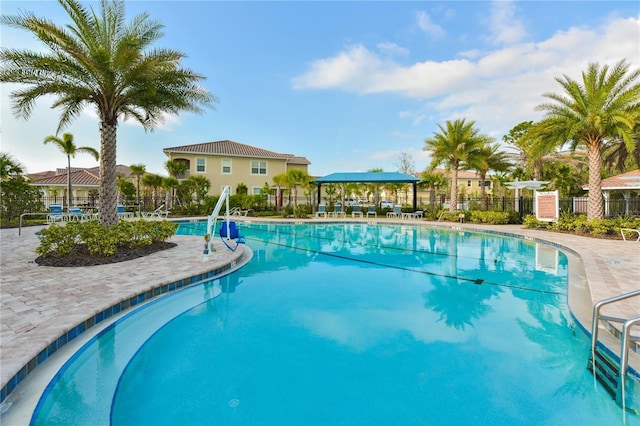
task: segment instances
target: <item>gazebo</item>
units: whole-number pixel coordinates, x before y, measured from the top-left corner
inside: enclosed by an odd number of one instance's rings
[[[322,184],[341,183],[377,183],[381,184],[386,183],[411,183],[413,186],[413,209],[417,211],[417,183],[421,180],[414,176],[398,172],[339,172],[315,179],[313,182],[318,185],[318,204],[321,204],[321,188]]]

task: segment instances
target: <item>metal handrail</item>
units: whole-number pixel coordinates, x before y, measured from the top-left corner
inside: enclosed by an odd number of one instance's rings
[[[630,336],[630,331],[632,327],[640,322],[640,317],[625,320],[622,327],[621,338],[620,364],[618,386],[616,390],[616,401],[624,407],[625,403],[625,390],[626,374],[628,366],[628,358],[629,340],[636,340]],[[601,318],[600,314],[600,310],[603,306],[640,295],[640,289],[602,300],[594,304],[592,322],[592,340],[591,345],[592,369],[595,379],[596,371],[595,365],[596,361],[596,351],[598,339],[598,323]]]
[[[622,330],[621,353],[621,358],[619,386],[619,390],[618,395],[621,395],[621,402],[624,406],[625,400],[625,388],[626,374],[628,366],[628,357],[629,341],[630,331],[631,327],[637,324],[640,324],[640,317],[636,317],[628,320],[623,324]]]
[[[591,340],[592,353],[596,349],[598,338],[597,340],[598,332],[598,322],[600,317],[599,313],[601,308],[605,305],[637,296],[640,296],[640,289],[605,299],[600,301],[595,304],[593,309],[592,324],[592,342]]]
[[[21,236],[21,230],[23,223],[23,217],[26,216],[44,215],[45,217],[49,215],[51,213],[45,212],[41,212],[37,213],[25,213],[21,214],[19,222],[19,231],[18,235]]]

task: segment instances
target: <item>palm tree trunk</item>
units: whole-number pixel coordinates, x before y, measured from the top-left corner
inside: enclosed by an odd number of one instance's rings
[[[589,162],[589,188],[587,210],[587,220],[600,219],[604,218],[603,199],[601,184],[601,164],[602,158],[600,150],[601,146],[599,139],[595,141],[589,140],[587,143],[588,156]]]
[[[68,194],[67,198],[68,200],[67,211],[70,212],[70,210],[72,203],[72,190],[71,173],[70,158],[71,158],[69,154],[67,154],[68,160],[67,175],[67,179],[68,189],[67,187]]]
[[[481,211],[486,211],[487,207],[486,196],[485,181],[486,177],[486,173],[480,173],[480,180],[481,178],[480,187],[481,207]]]
[[[457,205],[458,189],[457,185],[458,177],[458,168],[457,164],[452,167],[451,171],[451,175],[452,181],[450,195],[451,200],[450,201],[450,212],[455,212],[457,209]]]
[[[117,179],[116,146],[116,141],[117,123],[109,124],[106,120],[102,120],[100,129],[101,139],[100,172],[100,200],[101,206],[99,218],[102,225],[111,226],[118,223],[117,206],[117,188],[116,183]]]

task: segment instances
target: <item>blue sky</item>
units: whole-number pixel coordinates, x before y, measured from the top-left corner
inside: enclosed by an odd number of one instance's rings
[[[541,118],[535,107],[546,100],[541,94],[562,91],[555,78],[565,74],[577,80],[591,61],[610,65],[626,58],[634,68],[640,67],[640,7],[638,1],[360,1],[356,2],[322,1],[127,1],[127,18],[145,11],[165,26],[165,35],[157,46],[179,49],[187,55],[184,65],[207,77],[203,84],[220,102],[200,116],[189,113],[168,118],[160,128],[146,134],[138,124],[123,122],[118,129],[118,164],[145,164],[148,171],[165,175],[163,148],[226,139],[309,158],[311,175],[379,168],[395,172],[403,151],[412,157],[416,171],[424,170],[430,159],[423,150],[424,140],[438,130],[437,125],[459,118],[475,121],[480,131],[498,140],[519,122]],[[51,109],[51,98],[40,99],[29,122],[16,119],[11,112],[9,94],[16,86],[1,86],[1,151],[10,153],[32,173],[66,166],[66,157],[53,146],[42,144],[45,137],[56,133],[59,112]],[[62,25],[68,22],[57,1],[1,1],[1,14],[13,15],[22,10],[48,17]],[[100,147],[97,114],[90,109],[63,131],[72,133],[78,146]],[[2,46],[42,50],[41,46],[26,33],[3,27],[0,34]],[[90,155],[79,155],[71,161],[74,167],[92,167],[97,165]]]

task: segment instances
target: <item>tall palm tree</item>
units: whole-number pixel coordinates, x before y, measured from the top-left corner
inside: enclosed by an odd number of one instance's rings
[[[552,101],[539,105],[537,109],[545,112],[545,116],[536,126],[541,134],[556,141],[559,146],[568,142],[573,151],[579,146],[586,146],[589,162],[589,189],[587,209],[587,220],[604,218],[603,198],[601,188],[602,151],[606,143],[617,139],[624,144],[628,152],[633,152],[636,144],[633,131],[640,119],[640,69],[630,71],[628,61],[622,60],[611,68],[607,65],[601,66],[596,63],[589,64],[588,69],[582,73],[582,82],[575,81],[566,75],[555,80],[565,89],[563,94],[549,93],[542,95]]]
[[[100,13],[80,4],[78,0],[58,0],[73,22],[65,27],[54,24],[49,18],[39,18],[32,14],[1,17],[0,22],[11,27],[25,30],[42,42],[47,51],[43,53],[28,50],[4,49],[0,51],[0,82],[17,83],[27,86],[11,93],[14,111],[17,116],[26,119],[30,117],[36,101],[42,96],[53,95],[53,105],[62,110],[58,130],[63,128],[80,115],[85,107],[94,107],[99,118],[101,146],[100,165],[100,191],[101,201],[100,222],[108,227],[117,223],[116,153],[117,129],[119,120],[128,118],[138,121],[145,130],[151,130],[162,122],[164,113],[177,114],[182,111],[202,112],[201,106],[210,106],[216,99],[197,83],[205,77],[179,65],[185,53],[151,46],[162,37],[162,25],[150,19],[147,13],[139,14],[130,23],[125,20],[125,0],[100,0]]]
[[[141,177],[145,175],[146,171],[146,166],[143,164],[133,164],[128,167],[133,175],[136,176],[136,204],[140,205],[140,181]]]
[[[47,136],[44,140],[44,144],[53,143],[67,156],[67,180],[68,202],[67,209],[69,210],[72,206],[72,192],[71,169],[71,158],[76,156],[77,153],[86,153],[91,154],[98,162],[100,156],[97,150],[91,147],[77,147],[74,142],[74,138],[72,134],[68,133],[64,133],[61,138],[54,135]]]
[[[500,145],[493,143],[488,143],[471,153],[468,164],[469,168],[478,172],[480,179],[480,187],[481,209],[485,210],[487,205],[485,184],[487,173],[491,170],[499,172],[507,172],[512,166],[511,162],[509,161],[506,153],[500,150]]]
[[[439,165],[443,165],[451,174],[450,212],[457,211],[458,187],[457,183],[458,177],[458,170],[463,169],[467,164],[474,151],[480,149],[484,144],[488,137],[479,133],[479,131],[475,126],[475,121],[471,121],[467,122],[466,119],[457,119],[451,123],[448,119],[445,126],[438,124],[440,132],[436,132],[432,138],[425,139],[424,151],[430,151],[432,159],[429,167],[432,171]]]

